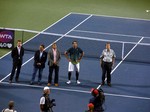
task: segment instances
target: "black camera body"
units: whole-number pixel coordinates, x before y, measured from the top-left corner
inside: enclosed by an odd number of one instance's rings
[[[54,106],[56,106],[55,99],[53,99],[49,102],[51,103],[51,108]]]

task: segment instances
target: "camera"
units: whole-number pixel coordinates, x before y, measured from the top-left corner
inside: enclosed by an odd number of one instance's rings
[[[51,103],[51,107],[56,106],[55,99],[53,99],[49,102]]]

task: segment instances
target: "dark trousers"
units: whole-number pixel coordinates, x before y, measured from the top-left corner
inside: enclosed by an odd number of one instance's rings
[[[33,73],[31,81],[34,82],[36,75],[37,71],[39,70],[38,78],[38,82],[41,82],[43,70],[43,68],[39,68],[35,67],[34,66]]]
[[[21,68],[22,63],[21,62],[21,61],[16,62],[18,63],[13,63],[12,71],[11,72],[10,79],[8,80],[13,80],[14,75],[15,73],[16,68],[17,70],[15,79],[17,80],[15,81],[18,81]]]
[[[55,84],[58,84],[59,76],[59,66],[55,65],[53,65],[49,67],[49,74],[48,83],[52,83],[52,75],[54,70],[55,70],[55,74],[54,81]]]
[[[76,81],[79,80],[79,73],[80,72],[76,71]],[[68,80],[71,80],[71,73],[73,73],[69,71],[68,74]]]
[[[111,83],[111,74],[112,66],[112,62],[102,62],[102,82],[106,81],[105,80],[105,75],[107,75],[107,83]]]

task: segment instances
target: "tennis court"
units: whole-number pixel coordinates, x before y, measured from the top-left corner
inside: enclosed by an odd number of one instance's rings
[[[47,52],[53,43],[56,42],[59,49],[62,53],[72,45],[71,43],[74,39],[78,41],[79,45],[84,51],[85,55],[81,63],[80,77],[81,85],[76,85],[75,80],[75,76],[72,76],[72,81],[75,81],[70,85],[66,85],[67,77],[67,73],[68,63],[63,54],[60,64],[59,83],[59,87],[51,86],[51,97],[56,99],[56,104],[57,106],[53,108],[55,112],[83,112],[87,109],[87,105],[88,101],[91,97],[90,93],[90,89],[94,87],[98,87],[101,82],[101,70],[99,62],[99,57],[102,51],[105,47],[106,42],[111,42],[111,47],[116,53],[117,58],[116,61],[115,66],[112,72],[112,87],[102,86],[106,96],[106,101],[104,107],[106,112],[149,112],[150,108],[150,83],[149,78],[150,68],[150,31],[149,33],[150,25],[150,20],[116,17],[104,16],[85,14],[74,13],[70,13],[64,17],[35,36],[29,40],[24,44],[25,52],[24,61],[20,76],[20,83],[15,83],[9,84],[8,81],[12,65],[10,64],[12,63],[10,54],[5,56],[0,59],[0,71],[1,69],[0,78],[0,86],[1,90],[0,95],[0,110],[6,107],[9,100],[14,100],[16,103],[16,107],[18,111],[25,112],[39,112],[39,100],[42,94],[43,87],[47,84],[48,72],[48,66],[44,69],[43,76],[43,83],[41,86],[35,85],[29,85],[32,76],[33,66],[33,59],[34,51],[38,49],[38,47],[42,42],[46,47]]]

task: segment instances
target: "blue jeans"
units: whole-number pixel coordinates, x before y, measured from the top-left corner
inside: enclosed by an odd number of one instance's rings
[[[38,82],[41,82],[43,70],[43,68],[38,68],[34,67],[33,72],[33,73],[31,81],[34,82],[36,75],[36,74],[39,69]]]

